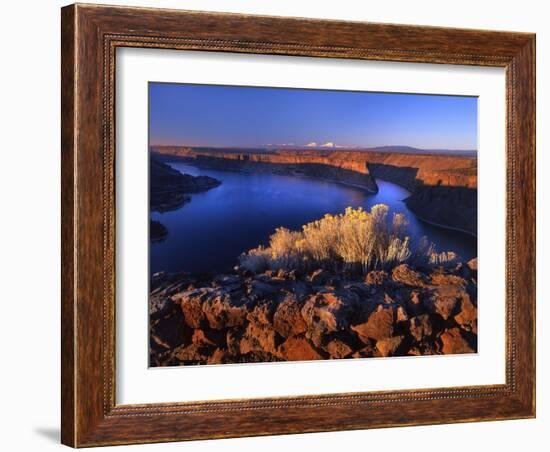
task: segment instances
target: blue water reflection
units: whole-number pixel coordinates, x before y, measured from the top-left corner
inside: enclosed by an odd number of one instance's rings
[[[369,208],[376,204],[383,203],[389,205],[392,212],[402,212],[408,215],[413,243],[424,235],[437,246],[438,251],[453,250],[465,260],[477,256],[477,239],[467,234],[430,225],[415,218],[401,201],[409,195],[408,191],[395,184],[378,180],[379,193],[371,195],[363,191],[342,185],[312,179],[257,173],[242,173],[199,168],[180,162],[168,162],[174,169],[193,175],[208,175],[222,181],[221,185],[207,192],[192,195],[192,201],[178,210],[162,213],[152,212],[151,217],[165,225],[170,233],[164,242],[150,244],[150,269],[152,273],[162,270],[170,272],[183,271],[197,272],[226,271],[236,264],[238,256],[243,252],[262,244],[267,244],[269,237],[277,227],[283,226],[292,229],[300,229],[303,224],[320,218],[326,213],[342,213],[347,206]]]

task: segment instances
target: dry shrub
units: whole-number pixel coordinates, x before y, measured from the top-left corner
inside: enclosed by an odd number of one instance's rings
[[[451,251],[442,252],[441,253],[433,252],[429,257],[429,263],[433,265],[443,265],[454,264],[457,262],[458,258],[457,254]]]
[[[307,224],[303,226],[302,239],[300,243],[300,248],[305,252],[310,255],[313,261],[320,262],[327,262],[336,257],[334,254],[334,246],[339,236],[339,220],[337,216],[327,214],[321,219]]]
[[[371,267],[375,256],[375,250],[377,245],[376,220],[373,216],[360,208],[355,210],[348,208],[343,216],[338,217],[339,223],[337,239],[334,243],[335,253],[343,262],[345,269],[352,269],[360,264],[363,271]]]
[[[271,269],[275,270],[282,269],[294,269],[300,266],[303,259],[302,253],[297,246],[297,241],[301,240],[302,234],[297,231],[291,231],[285,228],[278,228],[274,234],[270,238],[270,244],[268,249],[270,253],[271,265]]]
[[[252,272],[257,273],[261,273],[265,271],[270,268],[271,260],[271,254],[269,250],[261,246],[256,248],[252,249],[245,254],[241,255],[240,259],[240,265],[246,269]]]
[[[320,267],[335,270],[358,271],[364,273],[378,269],[387,269],[408,261],[425,264],[441,264],[457,257],[452,253],[437,253],[433,245],[424,238],[420,242],[415,252],[411,252],[407,218],[401,213],[394,214],[390,222],[388,218],[389,209],[387,205],[379,204],[372,207],[369,213],[360,207],[356,209],[348,207],[343,214],[335,215],[328,214],[316,221],[304,225],[301,231],[291,231],[285,228],[278,228],[270,238],[269,248],[258,247],[241,256],[240,261],[242,266],[256,273],[262,272],[266,269],[307,270]]]
[[[451,251],[441,252],[437,252],[434,244],[428,241],[426,237],[422,237],[419,242],[414,252],[411,256],[410,261],[417,265],[435,266],[440,265],[448,265],[456,263],[458,260],[458,255]]]

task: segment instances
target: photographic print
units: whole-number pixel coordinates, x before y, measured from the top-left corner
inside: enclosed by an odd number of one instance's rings
[[[61,8],[61,442],[73,448],[465,422],[532,418],[536,416],[536,233],[535,34],[435,27],[77,4]]]
[[[150,367],[458,354],[477,352],[477,138],[478,132],[477,97],[465,96],[165,83],[149,82],[149,361]]]

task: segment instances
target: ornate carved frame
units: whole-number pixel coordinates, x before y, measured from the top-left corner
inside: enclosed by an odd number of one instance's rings
[[[535,417],[535,38],[534,34],[225,14],[75,4],[62,9],[62,443],[76,447],[262,435]],[[121,406],[115,403],[115,164],[115,51],[117,47],[139,47],[305,56],[505,67],[506,71],[507,135],[506,154],[507,170],[506,319],[506,384],[500,385],[239,400]]]

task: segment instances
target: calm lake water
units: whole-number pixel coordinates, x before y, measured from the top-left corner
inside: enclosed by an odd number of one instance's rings
[[[406,214],[410,224],[409,228],[413,243],[424,235],[436,245],[438,251],[453,250],[466,260],[477,256],[477,239],[467,234],[430,225],[415,218],[401,201],[409,195],[408,191],[395,184],[378,180],[379,193],[372,195],[347,186],[311,179],[265,174],[222,171],[198,168],[179,162],[168,162],[169,165],[183,173],[194,175],[208,175],[222,181],[221,185],[207,192],[192,195],[192,201],[177,210],[163,213],[153,212],[151,218],[165,224],[169,232],[165,241],[150,244],[150,272],[154,273],[163,270],[168,272],[187,271],[192,272],[227,271],[235,265],[240,254],[261,244],[267,245],[269,237],[278,226],[298,230],[304,224],[320,218],[326,213],[342,213],[347,206],[369,208],[375,204],[384,203],[390,207],[390,212],[401,212]]]

